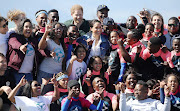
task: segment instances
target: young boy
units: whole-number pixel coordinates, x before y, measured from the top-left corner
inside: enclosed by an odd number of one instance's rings
[[[99,21],[103,24],[103,22],[104,18],[108,17],[108,13],[109,9],[106,5],[99,5],[97,9],[97,16]]]
[[[61,106],[61,110],[64,111],[71,111],[75,110],[79,111],[83,111],[83,108],[87,108],[92,110],[96,110],[100,111],[102,108],[104,102],[103,100],[103,96],[101,96],[101,99],[99,102],[97,107],[93,104],[92,104],[87,100],[85,98],[79,97],[80,89],[80,83],[79,85],[78,81],[74,80],[70,80],[68,83],[68,97],[64,98],[62,101]],[[98,92],[100,93],[100,95],[104,94],[102,92]]]

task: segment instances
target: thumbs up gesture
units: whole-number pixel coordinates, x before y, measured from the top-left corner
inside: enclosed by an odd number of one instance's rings
[[[20,46],[20,51],[24,52],[22,53],[25,54],[27,50],[27,47],[28,43],[25,44]]]

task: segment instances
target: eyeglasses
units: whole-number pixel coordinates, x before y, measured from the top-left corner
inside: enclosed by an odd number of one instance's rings
[[[177,27],[179,25],[177,24],[168,24],[169,27],[173,27],[171,26]]]
[[[2,26],[3,28],[7,28],[5,27],[8,26],[8,21],[3,25]]]

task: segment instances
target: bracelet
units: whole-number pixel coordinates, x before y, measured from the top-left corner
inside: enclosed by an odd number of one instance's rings
[[[58,87],[58,85],[55,86],[54,84],[54,87]]]
[[[119,90],[115,90],[116,94],[119,94]]]

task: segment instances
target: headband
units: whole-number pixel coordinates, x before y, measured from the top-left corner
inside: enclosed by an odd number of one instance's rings
[[[68,78],[68,75],[65,75],[65,74],[61,76],[56,79],[58,81],[65,78]]]
[[[43,13],[47,15],[48,16],[47,12],[45,11],[41,11],[39,12],[35,15],[36,17],[36,18],[41,14]]]

